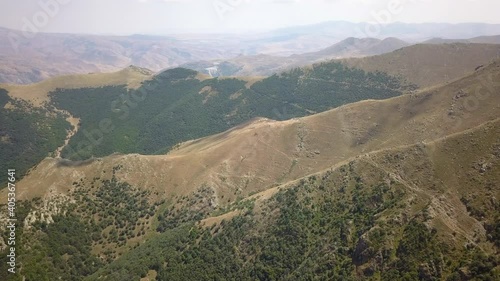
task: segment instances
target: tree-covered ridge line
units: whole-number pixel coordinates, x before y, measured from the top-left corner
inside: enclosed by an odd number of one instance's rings
[[[194,71],[180,68],[165,71],[135,90],[127,89],[123,86],[77,89],[60,89],[50,94],[53,106],[66,110],[81,120],[80,129],[70,141],[69,146],[62,152],[62,156],[71,159],[84,159],[94,156],[99,157],[109,155],[115,152],[126,153],[156,154],[165,152],[178,143],[221,132],[256,117],[284,120],[308,115],[312,112],[322,112],[345,104],[367,99],[382,99],[394,97],[416,88],[412,85],[408,85],[398,79],[382,73],[367,73],[361,70],[347,68],[339,63],[324,63],[315,66],[311,69],[295,69],[279,75],[274,75],[247,87],[246,82],[237,78],[198,80]],[[106,122],[106,133],[101,129]]]

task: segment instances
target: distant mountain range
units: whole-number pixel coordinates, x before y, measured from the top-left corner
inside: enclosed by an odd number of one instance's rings
[[[391,52],[395,50],[409,45],[409,43],[393,37],[384,39],[382,40],[374,38],[357,38],[351,37],[342,41],[320,51],[296,56],[310,60],[318,60],[326,58],[351,57],[365,56],[376,55]]]
[[[280,72],[295,67],[299,67],[326,60],[353,57],[361,57],[381,54],[390,52],[409,45],[410,44],[396,38],[387,38],[382,40],[374,38],[358,38],[350,37],[320,51],[294,55],[286,57],[266,55],[242,56],[227,60],[204,61],[185,64],[181,66],[188,68],[207,74],[214,76],[265,76]]]
[[[423,87],[444,79],[436,76],[442,73],[455,77],[459,77],[466,74],[471,69],[479,66],[478,62],[485,61],[484,58],[500,58],[500,36],[485,36],[468,39],[433,39],[420,44],[411,45],[406,42],[396,38],[387,38],[383,40],[372,38],[348,38],[320,51],[284,57],[266,55],[246,56],[241,56],[228,60],[204,61],[186,64],[181,66],[214,76],[265,76],[291,69],[333,59],[340,59],[349,65],[369,71],[382,70],[396,75],[408,71],[416,71],[422,73],[428,73],[430,77],[424,77],[420,74],[405,73],[405,77],[414,83]],[[400,68],[395,68],[392,64],[398,64]],[[414,67],[418,64],[422,67]]]
[[[30,39],[24,37],[21,32],[0,28],[0,82],[7,82],[21,84],[36,82],[51,77],[68,74],[117,71],[131,64],[157,71],[167,67],[173,67],[189,61],[209,58],[214,59],[235,56],[241,52],[235,45],[224,42],[209,41],[201,47],[192,40],[185,40],[169,37],[141,36],[137,35],[129,36],[106,36],[63,34],[50,34],[40,33]],[[227,45],[225,49],[220,48]]]
[[[416,42],[436,37],[461,39],[482,36],[490,36],[499,34],[500,24],[470,23],[461,23],[457,24],[443,23],[404,23],[398,22],[386,24],[379,24],[377,23],[371,24],[363,22],[359,23],[355,23],[343,21],[331,21],[317,24],[284,28],[268,33],[277,36],[301,36],[306,35],[312,37],[322,35],[338,38],[357,37],[375,37],[379,38],[392,37],[400,38],[406,41],[411,41]]]
[[[438,38],[434,38],[427,40],[421,43],[430,44],[439,44],[460,43],[473,43],[494,44],[500,44],[500,35],[495,35],[497,36],[481,36],[468,39],[452,39]]]
[[[128,36],[103,36],[93,35],[38,33],[28,38],[20,31],[0,28],[0,82],[23,84],[37,82],[47,78],[61,75],[82,73],[116,71],[131,64],[157,71],[189,63],[219,60],[245,60],[237,56],[249,57],[259,65],[259,60],[265,64],[256,69],[250,66],[249,71],[237,69],[241,66],[229,64],[225,68],[237,68],[230,71],[234,74],[263,73],[272,73],[265,62],[276,60],[267,56],[289,56],[309,53],[307,57],[291,57],[291,61],[283,60],[279,64],[295,66],[297,60],[315,61],[323,58],[372,55],[387,52],[401,47],[406,44],[396,38],[413,43],[437,37],[463,39],[479,36],[490,36],[500,34],[500,24],[437,24],[433,23],[417,24],[395,23],[379,26],[380,32],[376,34],[366,33],[367,24],[337,21],[318,24],[285,28],[263,33],[243,34],[205,34],[162,36],[134,35]],[[364,40],[368,37],[388,38],[389,42],[370,40]],[[363,41],[357,41],[351,37],[364,38]],[[339,45],[347,37],[353,42],[347,40]]]

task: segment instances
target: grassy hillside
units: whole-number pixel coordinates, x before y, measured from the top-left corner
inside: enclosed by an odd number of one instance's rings
[[[98,88],[66,89],[59,89],[50,94],[53,106],[67,111],[80,120],[79,130],[62,153],[63,157],[74,159],[85,159],[91,156],[105,156],[115,152],[130,153],[152,154],[165,152],[178,143],[223,131],[256,117],[263,117],[282,120],[303,116],[337,107],[348,103],[366,99],[382,99],[400,95],[414,87],[402,84],[399,80],[381,73],[367,73],[363,71],[347,68],[337,63],[319,64],[308,70],[297,69],[280,75],[275,75],[247,87],[247,82],[239,79],[218,79],[198,80],[196,72],[184,69],[175,69],[166,71],[147,81],[137,90],[127,89],[123,86],[111,86]],[[110,129],[101,130],[104,121]]]
[[[226,61],[222,61],[216,66],[218,71],[214,75],[222,76],[269,75],[291,69],[295,67],[302,67],[316,63],[333,59],[347,66],[362,69],[368,72],[382,72],[402,79],[421,87],[427,87],[449,82],[472,73],[477,67],[486,65],[500,58],[500,45],[493,42],[495,37],[491,37],[489,42],[472,41],[468,42],[455,42],[435,44],[425,42],[420,44],[405,47],[404,43],[394,38],[388,38],[382,41],[374,39],[361,39],[349,38],[327,49],[314,53],[295,55],[288,57],[275,57],[267,55],[241,56]],[[186,64],[185,67],[206,73],[206,68],[215,66],[213,61]],[[368,52],[362,55],[357,52],[362,49]]]

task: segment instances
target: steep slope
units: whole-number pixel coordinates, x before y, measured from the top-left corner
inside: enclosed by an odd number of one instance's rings
[[[155,156],[119,155],[79,162],[48,158],[17,184],[17,199],[42,198],[20,205],[19,215],[33,252],[20,254],[25,275],[52,278],[77,276],[105,280],[136,279],[151,274],[166,280],[182,278],[198,280],[243,278],[248,279],[296,278],[313,274],[330,279],[351,279],[378,276],[383,280],[475,277],[496,278],[498,234],[495,229],[499,221],[495,198],[499,197],[498,160],[500,63],[496,62],[467,77],[442,87],[381,101],[363,101],[311,116],[279,122],[266,119],[258,119],[220,134],[184,143],[169,154]],[[0,198],[5,203],[7,193],[3,189]],[[35,256],[49,257],[40,262]],[[67,262],[60,260],[57,256],[66,256]],[[45,241],[58,241],[54,246]]]
[[[54,152],[59,147],[63,145],[68,131],[71,129],[71,125],[67,121],[65,115],[60,112],[54,111],[50,109],[38,107],[34,107],[29,103],[25,101],[12,99],[5,90],[0,88],[0,169],[5,171],[8,169],[17,169],[20,176],[26,173],[28,169],[32,167]],[[4,173],[0,175],[0,185],[5,188],[7,183],[8,174]]]
[[[426,87],[451,81],[473,72],[477,67],[486,65],[496,59],[500,58],[500,45],[486,44],[465,44],[458,43],[454,44],[434,45],[419,44],[403,48],[387,54],[363,58],[357,58],[341,60],[341,62],[351,67],[363,69],[366,71],[381,71],[396,76],[400,76],[421,87]]]
[[[412,145],[366,154],[324,171],[253,196],[230,208],[225,214],[205,219],[195,225],[196,218],[186,224],[175,224],[183,213],[167,211],[159,216],[159,224],[168,220],[167,229],[161,228],[161,233],[92,275],[85,280],[131,279],[153,274],[160,280],[174,280],[181,278],[188,280],[238,279],[245,280],[305,280],[314,278],[332,280],[454,280],[497,280],[500,276],[498,247],[500,246],[498,204],[500,172],[500,121],[498,119],[474,128],[427,144]]]
[[[79,162],[48,158],[38,165],[18,186],[18,199],[27,199],[44,195],[47,190],[54,189],[60,192],[70,191],[72,182],[84,177],[93,178],[97,172],[102,177],[108,170],[108,178],[113,167],[118,166],[122,167],[116,174],[117,178],[138,187],[151,189],[166,194],[186,194],[206,183],[228,199],[262,190],[276,183],[289,181],[326,168],[360,154],[392,147],[428,141],[468,129],[498,118],[498,83],[500,76],[500,64],[496,62],[467,77],[445,86],[431,90],[380,101],[371,100],[359,102],[307,117],[278,122],[267,119],[258,119],[219,134],[181,144],[167,155],[148,156],[144,155],[118,155]],[[32,191],[33,186],[44,186]],[[151,173],[147,178],[143,173]]]

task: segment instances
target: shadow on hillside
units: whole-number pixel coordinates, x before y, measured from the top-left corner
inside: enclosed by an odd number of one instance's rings
[[[74,161],[66,159],[59,159],[57,163],[57,167],[81,167],[86,166],[92,163],[98,159],[96,158],[92,158],[90,159],[79,161]]]

